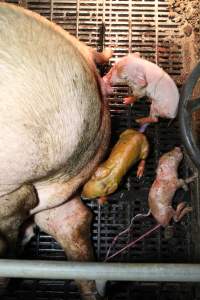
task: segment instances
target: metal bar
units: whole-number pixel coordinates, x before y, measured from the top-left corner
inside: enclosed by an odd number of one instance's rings
[[[80,0],[77,0],[76,5],[76,36],[78,39],[79,35],[79,18],[80,4]]]
[[[158,64],[158,31],[159,33],[158,25],[159,27],[158,22],[158,8],[159,8],[158,4],[158,0],[155,0],[155,63]]]
[[[0,277],[19,278],[57,279],[75,279],[98,280],[109,280],[132,281],[169,282],[200,282],[200,264],[178,264],[140,263],[132,264],[134,263],[92,263],[84,262],[86,263],[58,261],[40,261],[22,260],[0,259]]]
[[[132,51],[132,0],[129,0],[129,4],[128,9],[129,9],[128,24],[128,52],[131,53]]]
[[[101,251],[101,206],[102,205],[98,204],[98,224],[97,239],[97,259],[100,259]]]
[[[106,7],[106,0],[104,0],[102,1],[103,5],[102,10],[103,10],[102,15],[102,21],[105,25],[105,21]]]
[[[50,21],[54,20],[53,19],[53,10],[54,4],[54,0],[50,0]]]
[[[28,0],[18,0],[18,5],[24,7],[24,8],[28,8],[27,1]]]

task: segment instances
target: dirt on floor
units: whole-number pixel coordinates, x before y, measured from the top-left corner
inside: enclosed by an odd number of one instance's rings
[[[173,22],[179,23],[180,25],[179,27],[182,46],[183,56],[183,61],[186,63],[183,67],[183,81],[188,74],[193,68],[200,59],[200,4],[200,0],[169,0],[169,16]]]

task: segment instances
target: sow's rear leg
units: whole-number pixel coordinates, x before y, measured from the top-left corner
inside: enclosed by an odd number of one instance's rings
[[[19,232],[21,226],[24,222],[30,215],[30,210],[34,208],[38,204],[38,200],[33,186],[29,185],[24,185],[17,190],[4,196],[0,197],[0,257],[8,256],[13,258],[16,254],[16,249]],[[4,290],[7,286],[9,279],[5,278],[0,278],[0,294],[4,292]]]
[[[35,221],[38,226],[44,231],[54,237],[59,243],[64,250],[69,260],[74,261],[94,261],[93,251],[90,239],[90,227],[92,218],[92,214],[90,210],[82,203],[79,197],[76,197],[68,202],[58,207],[48,210],[40,212],[35,215]],[[87,300],[96,300],[100,298],[96,290],[96,286],[94,281],[81,280],[76,282],[81,292],[82,299]]]
[[[30,210],[34,208],[38,204],[38,200],[36,195],[35,190],[32,185],[24,185],[17,190],[4,196],[0,197],[0,257],[4,255],[7,248],[7,254],[15,254],[16,247],[19,231],[21,226],[24,222],[30,215]]]

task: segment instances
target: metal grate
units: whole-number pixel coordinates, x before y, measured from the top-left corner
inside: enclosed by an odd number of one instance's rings
[[[112,282],[107,285],[107,299],[112,300],[125,300],[129,299],[154,300],[179,300],[200,299],[200,298],[195,298],[195,294],[197,294],[194,284],[190,284],[186,285],[185,284],[167,283],[163,284],[149,283],[116,282],[115,282]],[[20,300],[65,300],[67,299],[72,300],[80,300],[76,287],[72,281],[63,281],[55,280],[57,281],[43,280],[28,280],[18,281],[16,280],[12,282],[12,292],[14,287],[15,292],[10,293],[10,295],[2,298],[4,299],[9,300],[21,299]]]
[[[111,61],[130,52],[139,51],[146,59],[156,62],[168,72],[176,80],[181,73],[182,64],[181,47],[172,41],[179,37],[178,23],[171,22],[168,16],[168,0],[97,0],[41,0],[27,1],[27,7],[52,20],[89,45],[101,49],[108,46],[114,47],[114,56]],[[104,260],[108,248],[114,236],[126,227],[134,215],[141,212],[145,213],[148,209],[147,202],[149,188],[154,179],[156,165],[161,154],[169,150],[176,145],[180,145],[179,130],[176,120],[168,127],[168,121],[163,120],[158,124],[149,126],[146,133],[150,143],[151,149],[147,162],[144,179],[138,180],[136,176],[136,167],[132,168],[124,179],[118,191],[109,197],[109,205],[101,207],[95,201],[86,203],[94,211],[94,218],[92,228],[92,237],[96,256],[98,261]],[[183,221],[175,226],[173,239],[166,239],[162,229],[156,232],[133,248],[116,257],[112,261],[129,262],[183,262],[192,261],[191,216],[187,215]],[[1,299],[6,300],[16,300],[32,299],[37,300],[56,299],[79,299],[79,295],[72,281],[32,280],[12,280],[7,292]],[[160,299],[193,299],[194,285],[147,283],[143,284],[131,283],[117,283],[113,282],[108,285],[108,299]],[[128,91],[127,87],[118,87],[110,100],[110,108],[112,119],[112,144],[116,141],[120,133],[127,128],[137,128],[136,117],[147,115],[149,108],[144,99],[133,106],[125,106],[121,101]],[[64,252],[53,238],[38,230],[36,236],[26,248],[23,257],[35,259],[65,259]],[[121,248],[131,240],[138,237],[154,224],[154,219],[148,219],[136,222],[133,233],[121,238],[111,253]],[[190,192],[178,191],[174,202],[175,206],[181,200],[190,201]],[[184,177],[188,174],[188,169],[183,162],[180,169],[180,175]],[[18,2],[10,0],[8,2]]]

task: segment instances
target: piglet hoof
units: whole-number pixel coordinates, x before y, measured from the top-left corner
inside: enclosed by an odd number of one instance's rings
[[[192,209],[191,207],[185,206],[188,204],[185,202],[181,202],[177,207],[175,214],[173,218],[175,222],[179,222],[184,216],[185,215],[193,210]]]
[[[137,171],[137,178],[139,179],[143,176],[145,167],[145,160],[141,160],[138,166]]]
[[[98,198],[98,204],[102,206],[108,204],[108,198],[105,196],[101,196],[103,197]]]
[[[133,96],[129,96],[131,97],[127,97],[123,99],[123,103],[126,105],[132,104],[136,102],[137,100],[137,98]]]

